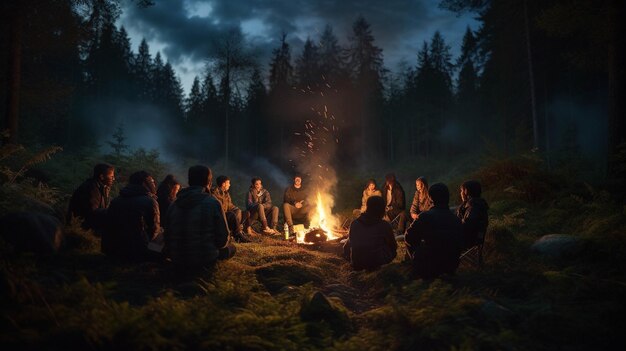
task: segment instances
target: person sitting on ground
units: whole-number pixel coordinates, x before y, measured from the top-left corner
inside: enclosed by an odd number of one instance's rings
[[[432,279],[444,274],[453,274],[458,267],[462,244],[462,234],[463,230],[461,222],[449,209],[449,191],[446,185],[439,183],[430,186],[429,193],[434,205],[431,209],[420,214],[407,231],[405,238],[407,249],[407,255],[411,260],[415,275],[424,279]]]
[[[246,203],[247,215],[246,226],[250,226],[251,222],[258,218],[261,222],[263,227],[263,232],[267,234],[278,234],[276,227],[278,220],[279,208],[273,205],[269,191],[263,188],[261,179],[257,177],[252,178],[252,179],[250,188],[246,198]],[[270,216],[270,221],[268,224],[267,217]]]
[[[368,198],[366,205],[366,211],[353,221],[350,227],[348,239],[344,245],[344,256],[351,262],[352,266],[355,270],[359,270],[363,269],[374,270],[385,264],[389,263],[396,257],[397,245],[391,226],[388,222],[383,220],[385,209],[385,200],[381,197],[376,195]]]
[[[487,203],[481,196],[481,185],[478,181],[472,180],[468,180],[461,185],[460,192],[462,203],[457,210],[457,217],[461,220],[463,227],[464,247],[469,248],[479,243],[480,240],[484,238],[488,225],[488,211],[489,207]]]
[[[223,211],[224,211],[228,227],[234,239],[238,242],[244,243],[245,242],[250,242],[250,240],[243,231],[242,220],[242,212],[232,201],[229,191],[231,183],[229,177],[222,175],[217,177],[216,182],[216,186],[212,188],[211,193],[220,203]]]
[[[92,229],[96,235],[101,235],[104,228],[106,212],[110,202],[109,196],[110,190],[115,180],[115,170],[113,166],[105,163],[101,163],[96,165],[93,170],[93,177],[86,180],[74,191],[70,200],[68,210],[67,217],[68,225],[73,217],[78,218],[82,220],[81,227],[86,230]]]
[[[433,206],[432,201],[428,193],[429,190],[427,180],[423,177],[418,177],[415,182],[416,186],[416,190],[415,193],[410,210],[410,214],[412,219],[413,220],[417,219],[420,213],[427,211]]]
[[[404,234],[405,230],[406,214],[405,210],[406,206],[405,197],[405,193],[402,187],[396,179],[395,174],[390,173],[385,176],[386,182],[382,192],[383,197],[385,200],[386,206],[385,219],[391,222],[398,216],[398,224],[396,230],[396,235],[400,235]]]
[[[211,267],[219,260],[233,257],[236,250],[234,245],[229,242],[229,233],[224,215],[219,201],[210,194],[210,189],[212,181],[212,173],[209,167],[201,165],[189,167],[188,176],[189,187],[182,189],[178,194],[176,201],[171,204],[164,219],[165,233],[165,249],[176,268],[182,271]]]
[[[180,189],[181,185],[175,178],[173,174],[168,174],[160,184],[158,188],[156,193],[159,206],[159,211],[161,216],[165,216],[170,205],[172,203],[175,201],[177,194]]]
[[[357,217],[366,212],[367,207],[366,203],[370,196],[382,196],[381,191],[377,187],[376,181],[373,179],[369,179],[362,193],[362,202],[361,200],[362,205],[359,209],[355,209],[352,214]]]
[[[158,257],[158,253],[153,253],[148,250],[149,242],[162,243],[159,208],[156,198],[156,187],[155,182],[151,175],[143,170],[132,174],[129,179],[129,183],[121,190],[119,196],[112,201],[107,214],[108,229],[103,233],[101,244],[103,253],[110,256],[133,261],[144,260]]]
[[[308,192],[302,185],[302,178],[299,174],[294,177],[294,183],[286,188],[284,194],[283,207],[284,211],[285,223],[287,223],[290,235],[294,235],[294,231],[293,227],[295,219],[302,221],[308,228],[308,218],[310,209],[311,209],[307,201]]]

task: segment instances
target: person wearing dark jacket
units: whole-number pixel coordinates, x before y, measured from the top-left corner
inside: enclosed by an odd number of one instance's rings
[[[293,227],[295,218],[306,223],[305,224],[308,228],[308,219],[310,208],[307,202],[307,196],[309,195],[307,191],[302,185],[302,178],[299,174],[294,177],[294,183],[285,189],[284,195],[283,206],[285,221],[287,224],[290,235],[294,235]]]
[[[402,187],[396,179],[395,174],[390,173],[385,176],[386,183],[382,191],[382,195],[386,205],[385,213],[385,217],[388,221],[392,221],[398,216],[398,225],[396,229],[397,234],[403,234],[405,230],[406,216],[405,208],[406,209],[405,193]]]
[[[250,241],[243,232],[242,223],[242,211],[233,203],[229,192],[230,186],[230,179],[226,176],[221,175],[216,178],[216,186],[212,188],[211,193],[220,203],[223,211],[224,211],[228,227],[234,239],[239,242],[248,242]]]
[[[68,223],[75,217],[82,220],[81,227],[86,230],[92,229],[97,235],[101,235],[104,228],[104,219],[109,203],[109,195],[111,187],[115,180],[115,171],[113,165],[102,163],[95,166],[93,172],[93,177],[86,180],[75,190],[71,197],[68,209],[67,219]]]
[[[457,210],[457,217],[461,220],[463,227],[464,247],[469,248],[479,243],[481,234],[483,239],[487,229],[488,223],[488,211],[489,207],[487,203],[481,196],[481,186],[479,182],[474,180],[470,180],[463,183],[460,188],[460,194],[462,203]]]
[[[161,240],[160,236],[161,232],[159,207],[156,198],[156,187],[155,182],[151,175],[144,171],[139,171],[130,176],[128,185],[121,190],[119,196],[112,201],[107,213],[108,227],[102,237],[102,252],[107,255],[129,260],[143,260],[149,258],[148,244],[153,241],[157,242]]]
[[[355,270],[367,269],[372,270],[379,268],[381,265],[389,263],[396,257],[397,244],[390,223],[383,220],[385,209],[385,203],[383,198],[379,196],[372,196],[368,198],[366,205],[366,211],[353,221],[350,226],[348,239],[344,246],[344,255],[351,263]]]
[[[181,185],[172,174],[168,174],[160,184],[158,188],[156,193],[159,206],[159,211],[161,216],[165,216],[170,205],[172,203],[175,201],[177,194],[180,189]]]
[[[429,193],[435,207],[420,214],[407,231],[405,238],[407,246],[407,253],[412,262],[414,272],[417,276],[427,279],[433,279],[442,274],[453,274],[458,267],[460,254],[463,242],[463,230],[461,222],[449,209],[449,192],[447,186],[441,183],[430,186]]]
[[[250,189],[246,197],[246,202],[247,216],[246,225],[249,226],[251,222],[258,218],[261,222],[263,226],[263,232],[267,234],[277,234],[276,227],[278,220],[278,216],[279,212],[278,207],[272,205],[272,202],[270,194],[267,190],[263,188],[261,179],[257,177],[252,178]],[[267,216],[271,216],[268,224]]]
[[[189,187],[182,189],[178,194],[176,201],[171,204],[164,218],[165,233],[165,249],[177,269],[182,272],[213,266],[217,260],[231,258],[235,253],[235,246],[229,242],[229,233],[224,215],[219,201],[210,194],[210,188],[212,180],[211,170],[207,166],[197,165],[189,168],[188,175],[188,181]]]

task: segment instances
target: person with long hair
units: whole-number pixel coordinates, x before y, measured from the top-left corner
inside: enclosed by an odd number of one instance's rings
[[[416,190],[415,192],[410,210],[410,214],[412,219],[413,220],[417,219],[420,213],[430,210],[433,206],[432,201],[428,193],[429,189],[428,187],[428,183],[425,177],[418,177],[415,182],[416,186]]]

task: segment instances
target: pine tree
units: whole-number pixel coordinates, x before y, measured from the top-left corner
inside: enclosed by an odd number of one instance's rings
[[[286,34],[282,34],[280,47],[273,50],[273,57],[270,66],[270,76],[269,80],[270,86],[270,90],[273,92],[288,88],[292,84],[293,67],[291,63],[291,58],[290,47],[286,40]]]
[[[322,77],[325,80],[333,86],[339,81],[343,79],[344,75],[343,69],[344,67],[344,63],[342,59],[342,48],[338,45],[338,40],[334,34],[331,26],[327,25],[326,26],[320,38],[319,45],[319,61],[320,73]]]
[[[301,56],[296,61],[296,76],[297,76],[299,85],[303,87],[312,86],[317,82],[321,81],[319,65],[319,56],[318,49],[308,37],[305,43]]]
[[[120,122],[117,126],[115,131],[112,136],[112,140],[107,142],[114,152],[114,155],[118,160],[125,156],[126,152],[129,148],[129,145],[125,143],[126,139],[124,128],[124,124]]]
[[[365,165],[366,160],[376,160],[383,148],[383,141],[379,136],[382,121],[378,120],[382,114],[383,98],[383,90],[382,79],[384,75],[382,50],[374,44],[374,39],[369,24],[363,17],[359,17],[352,26],[352,34],[349,39],[350,45],[346,52],[347,62],[354,85],[355,101],[357,102],[354,108],[354,112],[357,117],[357,122],[360,127],[359,140],[354,141],[356,145],[361,145],[361,165]]]
[[[144,37],[139,45],[138,52],[134,60],[133,71],[136,82],[137,96],[141,102],[146,102],[150,100],[150,94],[151,76],[153,69],[152,57],[148,45]]]

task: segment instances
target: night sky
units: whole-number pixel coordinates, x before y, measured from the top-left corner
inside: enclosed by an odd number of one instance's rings
[[[437,29],[442,33],[454,56],[458,55],[462,37],[468,25],[475,30],[478,25],[471,15],[460,16],[438,8],[439,0],[345,0],[339,1],[283,0],[264,1],[260,0],[234,0],[222,1],[200,0],[157,0],[153,6],[146,8],[137,8],[130,0],[125,0],[119,23],[125,27],[131,39],[132,50],[136,52],[142,37],[147,40],[153,57],[158,50],[174,67],[181,79],[185,92],[189,91],[194,76],[200,75],[207,60],[212,55],[212,41],[226,31],[238,28],[243,32],[248,43],[248,49],[253,52],[261,68],[267,72],[271,51],[278,46],[282,32],[287,33],[287,40],[292,49],[292,60],[300,55],[304,43],[309,36],[315,42],[326,25],[331,25],[342,46],[346,43],[352,24],[358,15],[362,15],[370,24],[377,45],[383,49],[385,67],[395,72],[403,60],[410,66],[415,66],[417,53],[424,40],[429,40]]]

